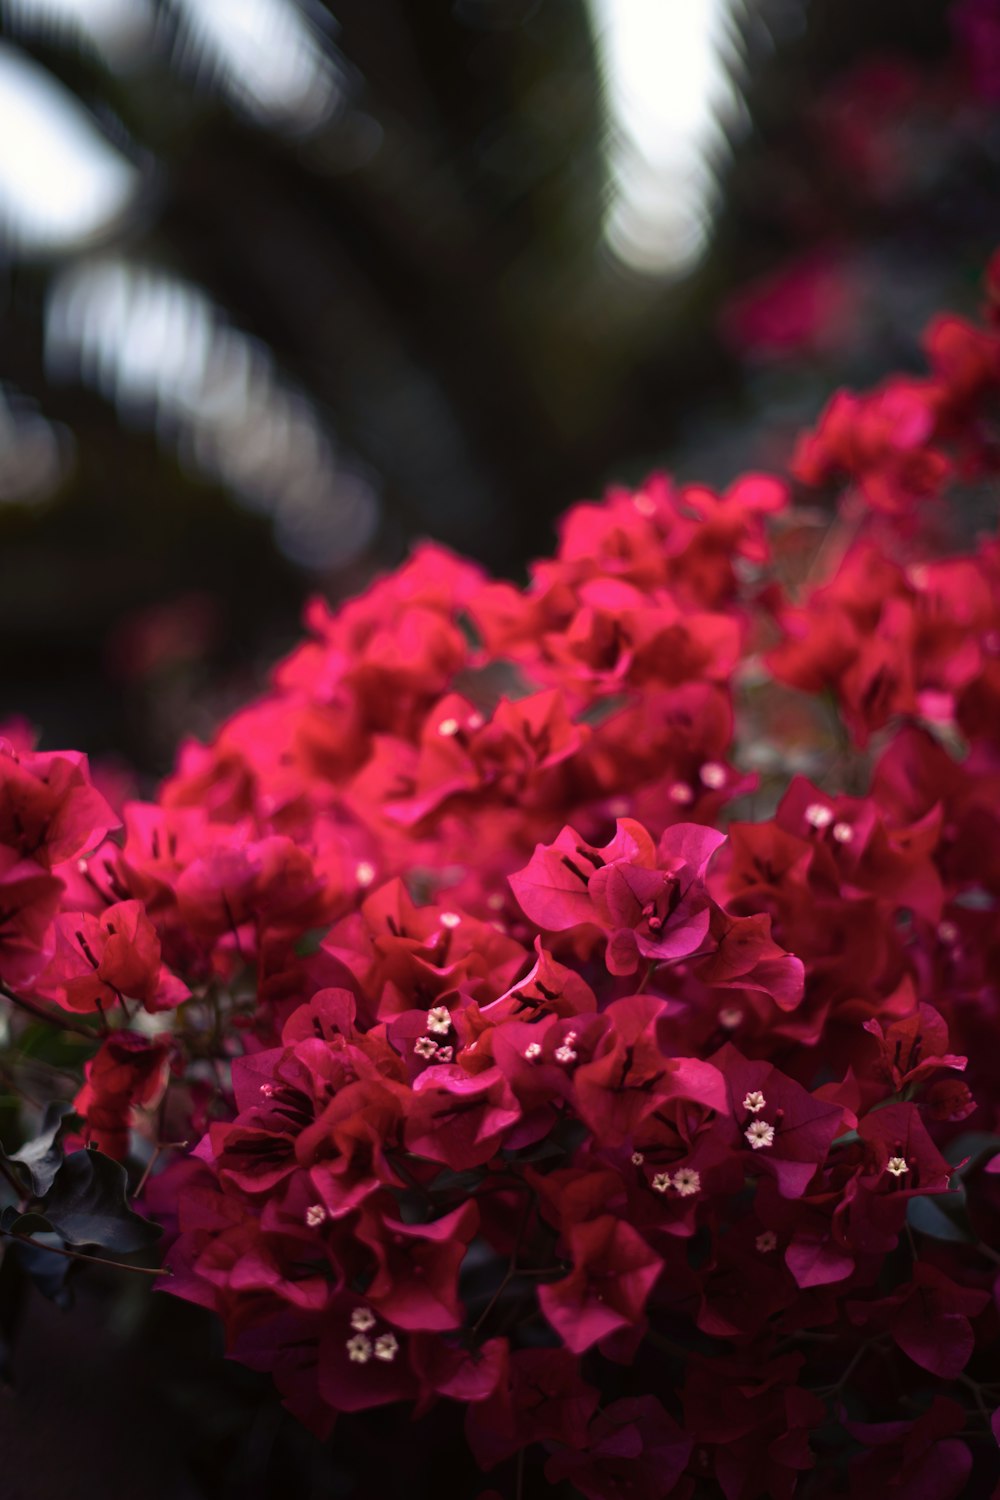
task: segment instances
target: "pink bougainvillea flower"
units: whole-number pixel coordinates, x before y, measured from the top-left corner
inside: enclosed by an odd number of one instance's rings
[[[91,783],[87,757],[74,751],[53,752],[19,751],[8,741],[0,739],[0,844],[45,867],[64,862],[96,847],[119,822],[112,808]]]
[[[149,1012],[168,1009],[188,998],[189,992],[185,985],[162,967],[160,940],[141,903],[133,900],[111,904],[98,917],[86,912],[61,914],[55,928],[55,950],[49,965],[37,982],[38,990],[67,1009],[81,1012],[106,1010],[129,999],[138,1000]]]
[[[611,1333],[635,1323],[641,1318],[645,1302],[662,1269],[662,1260],[629,1225],[607,1214],[573,1227],[567,1237],[574,1270],[564,1280],[546,1284],[539,1289],[539,1303],[544,1314],[569,1349],[578,1354]]]
[[[693,1439],[684,1433],[654,1396],[619,1399],[591,1419],[586,1450],[559,1450],[546,1462],[546,1478],[554,1484],[566,1479],[589,1500],[617,1500],[624,1492],[638,1500],[659,1500],[671,1493],[687,1464]]]

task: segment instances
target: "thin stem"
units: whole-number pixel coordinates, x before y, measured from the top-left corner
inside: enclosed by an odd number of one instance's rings
[[[534,1206],[534,1195],[527,1202],[519,1224],[507,1269],[501,1281],[488,1302],[485,1308],[471,1329],[473,1339],[478,1335],[480,1329],[506,1288],[518,1273],[517,1268],[517,1258]]]
[[[139,1198],[154,1167],[161,1153],[166,1150],[173,1149],[185,1149],[189,1144],[188,1140],[174,1142],[158,1142],[155,1147],[150,1159],[143,1171],[138,1184],[133,1193],[133,1199]]]
[[[55,1012],[37,1002],[16,993],[0,982],[0,993],[13,1003],[47,1024],[62,1030],[69,1031],[85,1037],[91,1041],[95,1041],[95,1034],[89,1027],[71,1020],[62,1012]]]
[[[525,1454],[526,1450],[523,1447],[518,1451],[516,1463],[515,1494],[515,1500],[522,1500],[524,1484]]]
[[[716,1360],[691,1349],[686,1348],[654,1330],[649,1328],[645,1336],[648,1343],[661,1351],[672,1355],[683,1361],[693,1361],[711,1367],[715,1366]]]
[[[242,947],[238,927],[235,921],[228,897],[223,890],[222,895],[223,904],[235,943],[238,956],[243,964],[247,966],[247,960]]]
[[[971,1391],[976,1405],[988,1429],[991,1430],[991,1414],[984,1400],[980,1383],[964,1373],[960,1373],[957,1377],[958,1382]]]
[[[10,1238],[71,1260],[80,1261],[91,1265],[95,1264],[148,1276],[170,1276],[174,1274],[167,1268],[149,1268],[111,1260],[45,1244],[30,1235],[20,1234],[10,1229],[0,1229],[0,1233]]]
[[[637,988],[636,993],[643,993],[650,981],[660,961],[656,959],[651,959],[648,963],[642,979]]]
[[[851,1376],[867,1354],[873,1347],[873,1342],[866,1342],[857,1349],[846,1367],[836,1382],[831,1386],[817,1390],[816,1394],[827,1398],[831,1398],[839,1395]]]

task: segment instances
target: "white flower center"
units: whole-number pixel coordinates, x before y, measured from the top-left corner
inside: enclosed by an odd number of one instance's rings
[[[752,1149],[757,1150],[772,1146],[775,1134],[774,1126],[763,1120],[754,1120],[747,1129],[744,1134]]]
[[[674,1174],[673,1183],[675,1190],[682,1196],[690,1196],[697,1193],[702,1185],[699,1172],[692,1168],[680,1168]]]
[[[827,805],[820,803],[812,803],[806,808],[805,815],[806,822],[815,828],[820,829],[827,827],[833,820],[833,810]]]
[[[572,1045],[577,1039],[578,1033],[574,1030],[570,1030],[565,1035],[561,1046],[555,1050],[555,1059],[562,1063],[570,1063],[576,1060],[578,1055]]]

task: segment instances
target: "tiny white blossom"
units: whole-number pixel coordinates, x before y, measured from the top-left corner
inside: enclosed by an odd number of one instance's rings
[[[668,795],[672,801],[680,805],[689,805],[694,799],[693,792],[687,784],[682,782],[675,782],[670,787],[668,791]]]
[[[444,1006],[437,1006],[427,1012],[426,1023],[429,1031],[439,1035],[445,1035],[451,1028],[451,1017],[448,1008]]]
[[[666,1193],[671,1185],[671,1178],[669,1173],[663,1172],[654,1175],[651,1182],[653,1190],[660,1193]]]
[[[766,1101],[765,1096],[758,1090],[748,1092],[743,1101],[743,1108],[755,1114],[765,1107]]]
[[[355,879],[359,887],[365,888],[374,882],[376,874],[375,866],[370,861],[360,861],[355,869]]]
[[[438,1054],[438,1047],[436,1042],[431,1038],[427,1036],[421,1036],[414,1045],[414,1050],[416,1054],[422,1058],[427,1059],[434,1057]]]
[[[272,1084],[265,1082],[260,1085],[259,1093],[265,1098],[271,1098],[274,1093],[274,1088]]]
[[[673,1185],[680,1196],[689,1196],[699,1192],[701,1185],[700,1173],[695,1169],[683,1166],[674,1173]]]
[[[634,1151],[631,1156],[631,1163],[636,1166],[641,1166],[645,1159],[644,1154],[640,1151]]]
[[[842,821],[833,825],[832,832],[833,837],[838,843],[845,844],[850,843],[854,837],[854,831],[850,824]]]
[[[820,803],[812,803],[806,809],[804,814],[806,822],[815,828],[820,829],[827,827],[833,821],[834,815],[833,810],[827,805]]]
[[[441,925],[452,930],[461,924],[461,916],[457,913],[449,911],[441,914],[439,920]]]
[[[889,1173],[898,1178],[910,1171],[908,1165],[904,1158],[897,1156],[889,1158],[886,1169]]]
[[[495,911],[502,910],[505,904],[505,899],[502,893],[496,892],[489,895],[486,899],[486,905],[490,910]]]
[[[744,1133],[746,1139],[754,1150],[770,1147],[774,1142],[775,1127],[764,1120],[754,1120]]]
[[[728,1030],[732,1030],[739,1026],[743,1019],[744,1014],[742,1010],[736,1007],[727,1007],[719,1011],[719,1023]]]
[[[700,769],[700,779],[705,786],[711,789],[719,789],[725,785],[728,778],[726,770],[721,764],[714,762],[708,762]]]
[[[778,1243],[776,1234],[772,1230],[767,1230],[758,1235],[755,1242],[756,1248],[760,1253],[767,1253],[774,1250]]]
[[[389,1332],[379,1336],[375,1341],[374,1348],[375,1357],[379,1360],[385,1362],[390,1362],[394,1360],[399,1348],[398,1342],[393,1333]]]
[[[440,1046],[437,1050],[437,1061],[443,1064],[450,1063],[453,1058],[453,1048],[450,1046]]]
[[[80,857],[77,861],[77,869],[79,873],[84,874],[88,871],[88,859]]]
[[[540,1044],[536,1042],[531,1042],[525,1047],[523,1055],[526,1060],[532,1061],[539,1057],[542,1052],[542,1048]]]
[[[351,1328],[357,1332],[366,1333],[375,1325],[376,1319],[375,1315],[371,1309],[365,1306],[359,1306],[353,1310],[350,1320]]]
[[[328,1217],[325,1207],[321,1204],[315,1204],[307,1207],[305,1214],[305,1221],[308,1227],[313,1228],[319,1227]]]
[[[555,1050],[554,1057],[561,1063],[567,1064],[577,1060],[578,1054],[571,1046],[564,1044]]]
[[[361,1332],[346,1341],[346,1348],[351,1362],[364,1363],[369,1361],[372,1355],[373,1349],[371,1340]]]
[[[452,717],[441,720],[437,727],[437,733],[443,737],[452,737],[457,734],[460,728],[459,721]]]

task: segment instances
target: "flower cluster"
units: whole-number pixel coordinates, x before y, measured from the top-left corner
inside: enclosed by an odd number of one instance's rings
[[[322,1435],[340,1414],[395,1402],[419,1416],[441,1401],[464,1405],[468,1446],[487,1471],[530,1448],[549,1479],[590,1497],[791,1497],[815,1467],[813,1494],[961,1496],[973,1467],[970,1433],[1000,1397],[983,1373],[995,1359],[1000,1095],[1000,542],[942,558],[924,516],[947,493],[996,473],[1000,348],[995,301],[986,330],[941,317],[928,333],[929,375],[834,399],[793,460],[797,483],[834,488],[840,514],[807,570],[789,576],[808,529],[787,482],[750,474],[721,495],[659,477],[568,513],[555,552],[517,589],[431,545],[339,611],[311,604],[308,640],[276,669],[269,692],[226,722],[210,745],[187,743],[155,803],[125,806],[122,831],[79,755],[35,752],[15,728],[0,749],[0,979],[13,1007],[92,1035],[96,1047],[75,1102],[84,1138],[118,1159],[174,1124],[198,1144],[149,1179],[144,1202],[169,1227],[169,1289],[218,1313],[233,1357],[271,1374],[288,1409]]]

